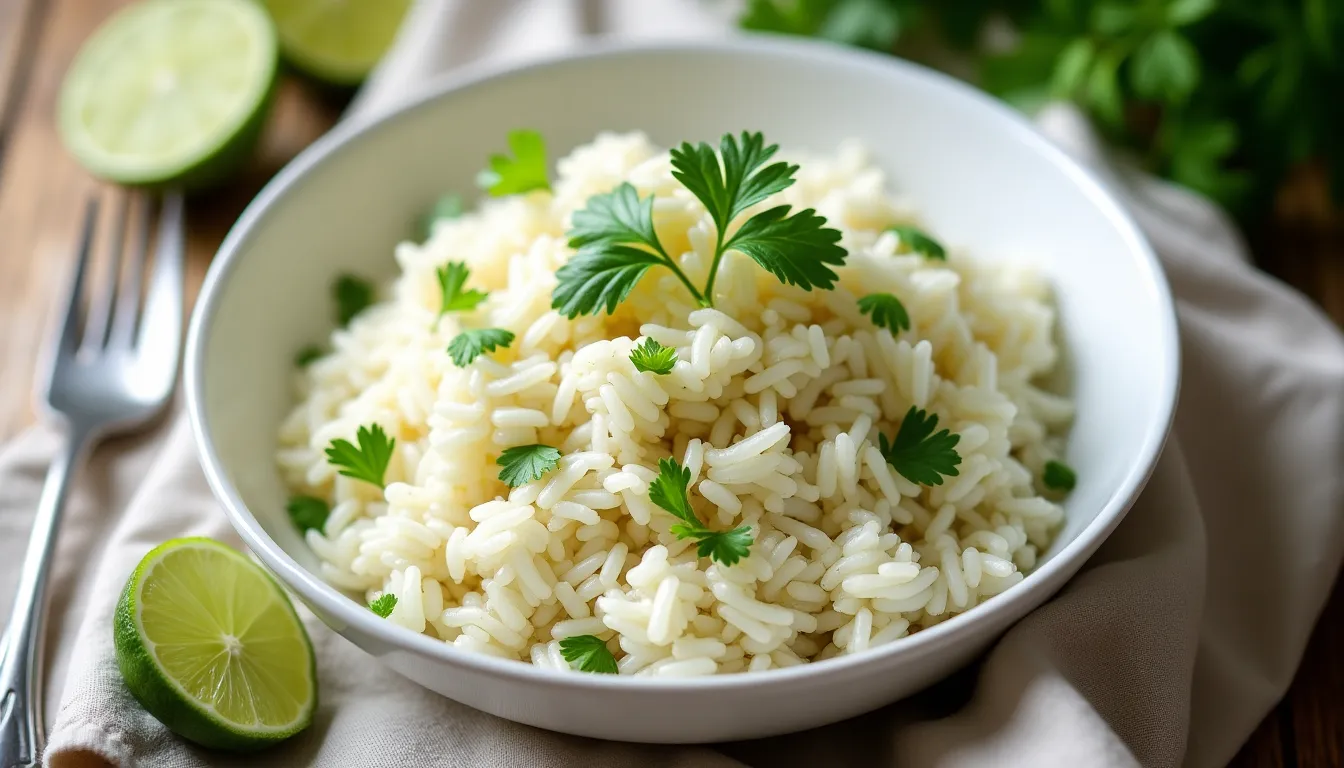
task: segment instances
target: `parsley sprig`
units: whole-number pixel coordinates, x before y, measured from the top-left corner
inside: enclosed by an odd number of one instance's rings
[[[921,255],[928,259],[946,261],[947,257],[945,248],[938,242],[921,229],[912,225],[892,225],[885,230],[896,234],[901,244],[911,251]]]
[[[393,594],[389,593],[384,593],[368,604],[370,610],[381,618],[386,618],[392,613],[396,606],[398,601],[397,597]]]
[[[309,530],[316,530],[322,532],[331,509],[325,500],[307,495],[296,495],[290,498],[286,506],[286,510],[291,520],[301,533],[305,533]]]
[[[911,320],[906,309],[903,304],[896,296],[886,293],[877,293],[867,295],[859,299],[857,303],[861,313],[869,316],[875,325],[887,329],[894,335],[911,327]]]
[[[684,144],[671,150],[672,175],[703,203],[716,227],[715,249],[704,285],[698,289],[660,242],[652,221],[653,197],[640,198],[634,187],[625,182],[611,192],[590,197],[585,208],[573,214],[569,245],[578,251],[558,272],[552,306],[570,319],[582,314],[612,313],[651,267],[668,267],[700,306],[713,306],[714,285],[724,255],[729,251],[744,253],[782,282],[808,289],[831,289],[838,277],[831,267],[842,265],[848,253],[839,245],[840,231],[825,227],[826,220],[810,208],[791,214],[790,205],[777,206],[751,216],[729,237],[729,226],[750,207],[793,184],[797,166],[781,162],[766,165],[779,146],[766,144],[760,133],[743,133],[738,137],[724,135],[717,153],[708,143]]]
[[[667,375],[673,370],[678,359],[677,350],[672,347],[665,347],[652,338],[646,338],[644,342],[634,348],[629,357],[635,368],[639,371],[653,373],[657,375]]]
[[[910,407],[901,423],[894,439],[889,443],[885,435],[879,435],[879,449],[890,465],[909,481],[922,485],[937,486],[943,484],[945,476],[957,476],[961,457],[954,449],[961,437],[945,429],[936,432],[938,417],[914,406]]]
[[[616,674],[618,670],[616,661],[605,642],[593,635],[579,635],[565,638],[559,641],[561,654],[565,660],[583,672],[610,674]]]
[[[554,447],[542,444],[528,445],[511,447],[503,451],[495,463],[502,468],[498,475],[500,480],[510,487],[514,488],[539,479],[557,467],[562,453]]]
[[[376,423],[368,427],[362,426],[357,429],[357,446],[344,439],[334,439],[325,451],[329,463],[339,468],[339,474],[363,481],[381,487],[385,486],[384,479],[393,451],[395,439],[387,436],[382,427]]]
[[[682,521],[673,525],[669,531],[679,539],[691,539],[697,541],[697,555],[708,558],[730,567],[749,555],[753,539],[750,527],[744,526],[728,531],[713,531],[704,526],[692,508],[688,494],[690,470],[681,466],[675,459],[661,459],[659,463],[660,474],[650,485],[649,495],[652,502]]]
[[[456,366],[465,367],[475,360],[479,355],[510,346],[516,336],[511,331],[495,328],[464,330],[450,341],[447,351]]]
[[[1048,460],[1043,467],[1042,479],[1046,487],[1050,490],[1068,492],[1073,490],[1077,481],[1076,473],[1069,465],[1057,460]]]
[[[477,185],[495,197],[526,193],[530,191],[551,189],[547,174],[547,161],[545,141],[538,132],[530,130],[515,130],[508,133],[507,141],[513,157],[500,154],[492,155],[489,159],[489,167],[478,174]]]
[[[474,309],[487,298],[488,294],[475,289],[463,290],[470,273],[465,263],[450,261],[435,269],[441,292],[441,303],[438,318],[451,311],[469,311]]]
[[[336,304],[338,325],[343,326],[347,325],[351,320],[374,302],[375,294],[374,286],[370,282],[352,274],[341,274],[332,285],[332,293]]]

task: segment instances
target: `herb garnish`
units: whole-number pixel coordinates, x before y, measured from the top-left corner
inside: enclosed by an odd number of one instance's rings
[[[384,476],[390,461],[396,439],[388,437],[381,426],[376,423],[368,427],[360,426],[357,431],[357,439],[358,447],[344,439],[336,439],[331,442],[325,452],[330,464],[340,468],[339,474],[366,482],[384,488]]]
[[[632,351],[629,358],[634,366],[638,371],[653,373],[659,375],[670,374],[678,360],[677,350],[672,347],[665,347],[652,338],[646,338],[642,344],[636,346]]]
[[[690,470],[681,466],[674,458],[659,461],[660,475],[650,484],[649,495],[653,503],[683,521],[673,525],[669,531],[679,539],[694,539],[697,543],[697,554],[701,557],[708,557],[726,566],[731,566],[749,555],[753,539],[750,527],[744,526],[728,531],[713,531],[704,526],[692,508],[687,491],[690,481]]]
[[[946,251],[944,247],[925,232],[917,227],[910,225],[892,225],[885,230],[897,235],[901,244],[907,247],[912,251],[921,255],[928,259],[946,261]]]
[[[487,352],[493,352],[499,348],[506,348],[513,342],[515,335],[507,330],[495,328],[464,330],[451,340],[447,350],[455,365],[462,367],[467,366],[481,354]]]
[[[874,324],[887,329],[894,335],[911,327],[911,321],[907,311],[902,303],[896,296],[886,293],[877,293],[867,295],[859,299],[857,303],[861,313],[869,315]]]
[[[369,282],[352,274],[342,274],[336,280],[332,288],[333,297],[336,303],[338,324],[342,327],[346,325],[358,314],[374,302],[374,286]]]
[[[1042,478],[1045,485],[1048,489],[1067,492],[1073,490],[1077,482],[1076,472],[1068,465],[1058,460],[1049,460],[1044,465]]]
[[[463,262],[448,262],[435,270],[441,291],[441,301],[439,317],[451,311],[471,311],[487,298],[487,293],[476,290],[462,290],[471,272]]]
[[[765,165],[778,149],[777,145],[766,146],[761,133],[744,133],[739,137],[724,135],[717,153],[708,143],[684,144],[671,150],[672,175],[704,204],[717,228],[715,250],[703,288],[697,288],[660,243],[652,222],[653,197],[640,199],[634,187],[625,182],[609,193],[590,197],[584,210],[574,213],[569,245],[578,251],[558,272],[552,306],[571,319],[581,314],[613,313],[651,266],[664,266],[671,270],[700,306],[713,306],[714,285],[724,254],[732,249],[746,255],[783,282],[806,289],[831,289],[839,276],[829,267],[843,265],[847,252],[837,244],[842,233],[824,226],[827,221],[809,208],[790,215],[790,205],[777,206],[750,216],[730,237],[727,231],[731,223],[751,206],[792,185],[797,166],[781,162]]]
[[[583,672],[615,674],[619,671],[615,658],[602,640],[592,635],[577,635],[559,640],[561,654],[565,660]]]
[[[286,510],[290,518],[301,534],[311,530],[322,532],[331,509],[325,500],[307,495],[295,495],[290,498],[286,506]]]
[[[938,417],[914,406],[910,407],[901,423],[894,440],[889,443],[885,435],[879,435],[880,451],[889,464],[908,480],[921,485],[938,486],[944,482],[944,476],[957,476],[961,457],[954,449],[961,437],[946,429],[936,432]]]
[[[536,480],[557,467],[562,453],[554,447],[541,444],[532,445],[516,446],[505,449],[495,463],[503,468],[498,475],[500,480],[510,487],[514,488]]]
[[[547,174],[547,162],[545,142],[538,132],[530,130],[515,130],[509,132],[507,140],[514,157],[500,154],[492,155],[489,159],[489,168],[480,172],[477,177],[477,185],[495,197],[526,193],[535,190],[551,190]]]
[[[389,593],[384,593],[368,605],[369,609],[381,618],[386,618],[392,613],[396,606],[398,601],[397,597],[393,594]]]

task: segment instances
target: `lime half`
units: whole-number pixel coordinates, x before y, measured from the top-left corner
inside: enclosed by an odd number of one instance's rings
[[[262,0],[278,27],[283,55],[299,69],[325,82],[343,86],[357,85],[367,76],[391,45],[409,6],[409,0]]]
[[[118,665],[128,688],[146,710],[178,735],[209,748],[248,752],[276,743],[309,726],[317,704],[316,668],[310,641],[287,596],[267,573],[237,551],[204,537],[170,540],[148,553],[130,577],[114,614],[114,639]]]
[[[243,163],[259,135],[276,81],[279,43],[266,12],[251,0],[145,0],[122,9],[106,21],[82,47],[64,78],[59,106],[59,124],[63,140],[75,158],[96,175],[122,184],[201,186],[219,179]]]

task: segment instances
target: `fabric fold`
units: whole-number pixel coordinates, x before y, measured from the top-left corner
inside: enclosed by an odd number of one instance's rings
[[[54,587],[48,700],[54,719],[46,763],[54,768],[73,766],[386,766],[481,765],[711,767],[745,765],[1058,766],[1212,766],[1225,764],[1289,685],[1344,553],[1344,341],[1333,324],[1297,293],[1251,268],[1245,245],[1225,215],[1205,200],[1111,160],[1078,112],[1058,106],[1040,115],[1040,128],[1099,175],[1131,212],[1159,253],[1177,300],[1183,351],[1183,386],[1174,433],[1145,492],[1113,535],[1059,595],[1011,629],[978,665],[911,699],[844,723],[772,739],[711,747],[669,747],[606,743],[541,731],[473,711],[397,677],[300,609],[317,650],[322,706],[313,728],[278,748],[246,759],[208,753],[175,738],[135,703],[121,683],[112,652],[111,613],[126,577],[146,551],[167,538],[200,534],[239,543],[205,484],[181,409],[155,434],[105,445],[83,472],[62,532]],[[727,35],[730,5],[684,0],[648,0],[636,13],[625,0],[418,0],[391,52],[349,111],[370,116],[394,107],[433,76],[482,61],[515,62],[578,45],[593,33],[641,38]],[[57,443],[53,431],[37,427],[0,452],[0,599],[9,601],[45,466]]]

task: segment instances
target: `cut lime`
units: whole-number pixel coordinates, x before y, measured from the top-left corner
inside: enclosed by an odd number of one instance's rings
[[[409,0],[263,0],[278,28],[283,55],[296,67],[321,80],[337,85],[357,85],[367,76],[391,45],[409,5]]]
[[[275,84],[278,62],[278,44],[274,29],[264,10],[250,0],[146,0],[118,11],[94,33],[77,55],[65,77],[60,97],[59,124],[63,140],[73,155],[94,174],[115,182],[133,185],[199,187],[218,180],[244,162],[259,135]]]
[[[149,552],[129,578],[114,615],[114,639],[118,665],[128,688],[146,710],[178,735],[209,748],[248,752],[276,743],[309,726],[317,704],[316,668],[310,641],[287,596],[267,573],[235,550],[204,537],[170,540]]]

